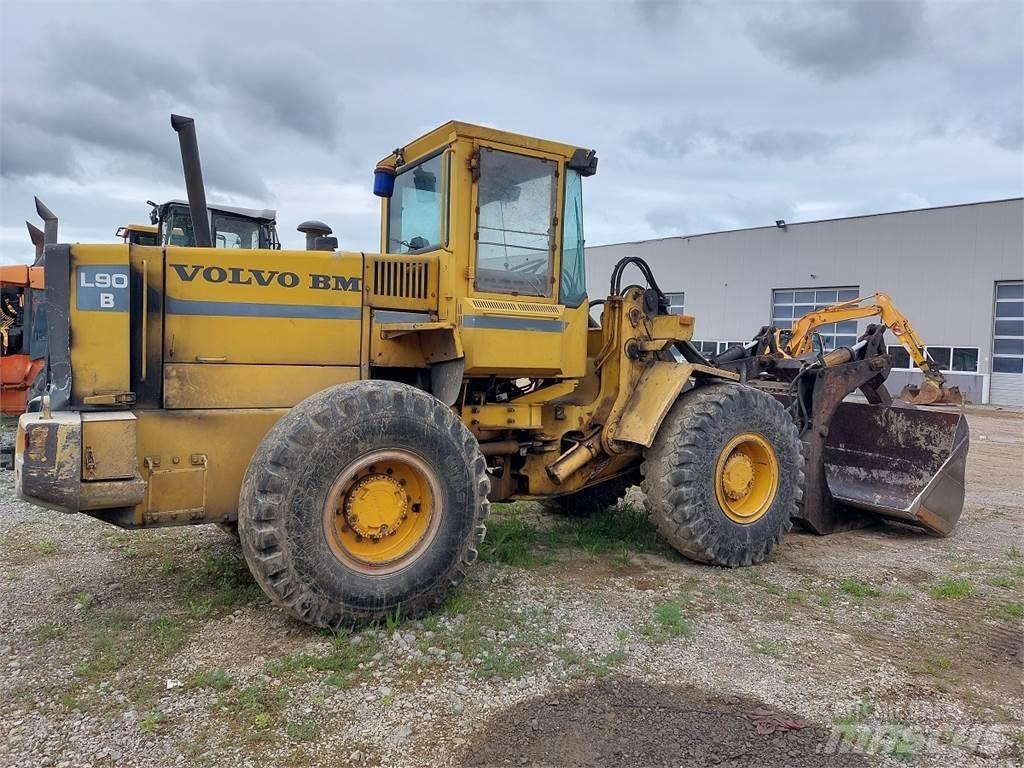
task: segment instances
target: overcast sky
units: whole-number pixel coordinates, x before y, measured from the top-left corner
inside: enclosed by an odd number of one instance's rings
[[[195,116],[210,201],[276,209],[284,247],[303,247],[296,223],[314,217],[332,224],[344,249],[377,250],[379,205],[371,193],[372,167],[392,149],[452,118],[597,148],[601,169],[585,185],[587,243],[596,244],[769,224],[1018,196],[1024,194],[1024,2],[922,2],[786,3],[432,3],[22,3],[0,1],[0,204],[0,262],[30,260],[24,219],[36,222],[31,196],[38,194],[60,218],[61,241],[110,242],[117,225],[148,220],[146,201],[185,197],[176,138],[168,123],[171,111]]]

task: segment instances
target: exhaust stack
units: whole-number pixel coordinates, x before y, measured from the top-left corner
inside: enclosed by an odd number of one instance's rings
[[[212,237],[194,120],[193,118],[171,114],[171,126],[178,134],[187,194],[196,246],[201,247],[212,247]]]
[[[309,220],[298,225],[297,230],[305,235],[306,250],[322,250],[331,251],[337,249],[338,245],[338,241],[336,237],[331,237],[332,229],[326,224],[320,221],[314,220]]]
[[[45,232],[26,220],[26,224],[30,238],[35,250],[35,263],[39,264],[42,258],[45,241]]]
[[[48,207],[44,205],[38,197],[34,197],[37,213],[44,222],[44,244],[48,245],[57,243],[58,235],[58,218]]]

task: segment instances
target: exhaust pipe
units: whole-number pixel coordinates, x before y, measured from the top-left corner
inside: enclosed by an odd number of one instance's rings
[[[31,222],[25,221],[28,230],[30,239],[35,248],[35,263],[38,264],[42,259],[45,242],[45,235],[44,231],[35,226]]]
[[[193,118],[171,114],[171,126],[178,134],[187,194],[192,221],[195,242],[197,247],[212,247],[212,237],[194,120]]]
[[[44,222],[44,244],[48,245],[57,243],[58,235],[58,219],[47,206],[42,203],[38,197],[34,197],[37,213]]]

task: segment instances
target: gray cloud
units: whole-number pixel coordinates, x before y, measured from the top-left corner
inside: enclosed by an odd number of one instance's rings
[[[907,56],[917,48],[924,23],[924,4],[919,0],[858,0],[854,2],[831,3],[815,6],[800,3],[783,6],[776,14],[751,23],[751,35],[765,51],[796,67],[808,70],[825,79],[833,79],[875,71],[884,64]]]
[[[844,142],[838,137],[812,130],[790,129],[766,129],[751,131],[734,131],[722,126],[705,124],[697,119],[666,124],[658,130],[644,129],[633,132],[626,141],[630,147],[652,157],[685,157],[694,154],[729,156],[738,159],[745,155],[752,155],[767,159],[794,161],[812,157],[820,159],[836,149]]]
[[[743,137],[742,143],[750,153],[769,158],[776,158],[784,160],[797,160],[807,157],[823,157],[837,148],[841,142],[837,137],[824,134],[816,131],[790,129],[792,130],[763,130],[753,132]]]

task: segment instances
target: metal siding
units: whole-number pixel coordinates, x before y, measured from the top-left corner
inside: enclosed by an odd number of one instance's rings
[[[771,227],[586,248],[590,298],[604,296],[613,264],[626,254],[648,259],[664,291],[686,291],[686,312],[697,317],[693,338],[720,341],[747,339],[769,320],[772,288],[860,285],[862,293],[885,291],[908,316],[927,344],[979,347],[979,371],[991,370],[993,282],[1021,279],[1024,267],[1024,199],[1001,201],[791,225],[785,230]],[[633,282],[629,272],[624,281]]]
[[[994,404],[1017,406],[1024,406],[1024,375],[1009,373],[993,373],[991,377],[990,392],[990,402]]]

